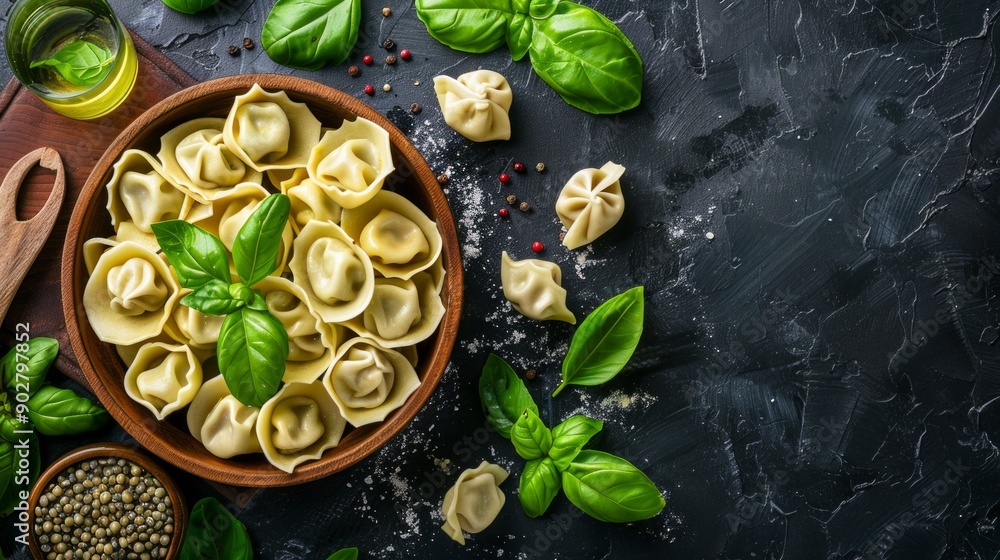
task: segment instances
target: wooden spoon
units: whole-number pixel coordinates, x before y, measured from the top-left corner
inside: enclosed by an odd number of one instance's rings
[[[65,180],[63,165],[59,153],[52,148],[42,147],[26,155],[13,165],[0,186],[0,221],[5,232],[0,239],[0,263],[4,263],[0,283],[0,324],[5,316],[22,281],[51,233],[64,198]],[[18,222],[15,212],[18,191],[28,173],[36,164],[54,171],[56,175],[52,189],[44,206],[30,219]]]

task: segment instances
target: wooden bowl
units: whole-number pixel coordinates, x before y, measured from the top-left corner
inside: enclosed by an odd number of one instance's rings
[[[35,519],[35,509],[39,499],[45,492],[50,482],[68,468],[76,464],[92,459],[107,458],[124,459],[138,465],[160,481],[170,498],[174,513],[174,530],[166,558],[169,560],[177,557],[182,546],[187,524],[187,511],[183,496],[179,488],[163,468],[149,456],[136,448],[116,443],[99,443],[75,449],[59,458],[42,473],[33,487],[28,498],[29,548],[34,558],[41,559],[46,557],[41,550],[34,531]]]
[[[285,75],[241,75],[205,82],[172,95],[148,110],[123,131],[98,161],[80,195],[68,227],[61,272],[64,315],[71,344],[90,387],[119,424],[139,442],[157,456],[190,473],[211,480],[239,486],[263,487],[293,485],[323,477],[352,465],[381,447],[412,419],[429,398],[445,370],[457,333],[462,300],[462,267],[454,219],[434,173],[405,136],[384,117],[352,96],[309,80]],[[226,117],[235,97],[246,92],[255,82],[268,91],[285,90],[292,100],[306,103],[324,126],[338,126],[343,119],[358,116],[371,120],[389,132],[396,171],[385,181],[427,213],[437,225],[443,238],[442,259],[447,274],[442,296],[446,312],[435,335],[421,345],[417,371],[422,383],[401,408],[394,411],[383,422],[347,430],[338,446],[325,452],[319,460],[302,463],[290,475],[270,465],[261,453],[223,460],[211,454],[185,429],[182,412],[174,413],[180,421],[160,421],[126,394],[123,381],[126,368],[112,345],[100,341],[88,323],[81,299],[88,276],[82,256],[82,243],[88,239],[113,235],[107,204],[106,185],[112,174],[112,166],[126,149],[137,148],[156,154],[161,134],[184,122],[197,117]]]

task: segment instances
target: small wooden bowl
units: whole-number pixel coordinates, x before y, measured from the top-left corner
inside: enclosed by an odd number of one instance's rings
[[[172,95],[147,111],[126,128],[98,161],[80,195],[68,227],[61,270],[63,308],[69,339],[90,387],[119,424],[149,451],[178,467],[200,477],[237,486],[267,487],[297,484],[323,477],[353,465],[382,446],[410,421],[431,396],[445,369],[457,335],[462,299],[463,276],[457,233],[451,211],[432,170],[403,134],[384,117],[352,96],[315,82],[285,75],[241,75],[205,82]],[[126,149],[137,148],[156,154],[161,134],[182,123],[197,117],[226,117],[236,95],[244,94],[255,82],[268,91],[284,90],[293,101],[305,102],[324,126],[337,126],[346,118],[358,116],[371,120],[389,132],[396,170],[387,181],[435,220],[443,239],[442,259],[447,274],[442,296],[446,312],[435,335],[421,345],[418,373],[422,383],[405,404],[379,423],[348,430],[337,447],[327,451],[319,460],[303,463],[290,475],[270,465],[261,453],[223,460],[211,454],[188,432],[182,421],[185,413],[176,413],[180,421],[160,421],[126,394],[123,381],[126,368],[112,345],[100,341],[90,326],[81,303],[87,277],[81,246],[89,238],[113,235],[106,206],[107,198],[105,186],[112,174],[112,166]]]
[[[176,484],[163,468],[158,465],[151,457],[136,448],[116,443],[99,443],[75,449],[59,458],[41,474],[31,491],[28,500],[29,548],[34,558],[42,560],[46,556],[41,550],[34,531],[35,521],[35,508],[51,481],[71,466],[92,459],[107,458],[124,459],[140,466],[160,481],[170,498],[174,513],[174,529],[166,558],[169,560],[177,557],[182,546],[187,524],[187,511],[183,495]]]

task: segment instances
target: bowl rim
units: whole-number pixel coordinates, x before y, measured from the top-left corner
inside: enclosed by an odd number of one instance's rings
[[[426,404],[444,373],[457,337],[463,299],[463,270],[455,220],[440,184],[422,155],[388,119],[358,99],[332,87],[300,77],[277,74],[246,74],[219,78],[186,88],[162,100],[136,118],[109,146],[96,163],[80,194],[69,222],[62,255],[61,284],[63,313],[71,345],[90,388],[119,424],[146,449],[182,470],[213,481],[244,487],[275,487],[304,483],[324,477],[354,465],[384,445],[404,428]],[[105,188],[104,180],[122,153],[136,142],[146,129],[172,122],[171,112],[209,95],[230,92],[235,96],[247,92],[255,83],[268,91],[279,90],[320,99],[334,106],[374,122],[389,132],[392,148],[404,156],[415,172],[415,180],[428,200],[443,241],[442,256],[446,271],[444,293],[448,294],[446,312],[439,325],[434,346],[428,349],[420,385],[404,404],[349,450],[334,459],[326,457],[298,465],[291,474],[271,466],[267,471],[245,472],[236,465],[224,467],[195,459],[168,443],[165,437],[145,429],[143,422],[129,415],[103,384],[87,352],[81,324],[86,322],[82,301],[74,296],[74,289],[85,275],[83,264],[81,231],[84,220],[95,210],[93,202]]]
[[[34,558],[44,558],[34,531],[35,517],[35,509],[39,499],[51,480],[68,467],[86,460],[99,457],[120,458],[137,464],[160,481],[171,500],[174,513],[174,529],[166,559],[177,558],[183,543],[187,527],[187,515],[186,502],[179,486],[161,465],[145,452],[135,446],[111,442],[103,442],[83,446],[70,451],[60,457],[41,473],[34,484],[28,498],[29,548]]]

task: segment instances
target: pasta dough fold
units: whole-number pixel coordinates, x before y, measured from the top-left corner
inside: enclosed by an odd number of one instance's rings
[[[465,545],[464,531],[470,533],[479,533],[489,526],[497,516],[505,503],[505,496],[499,485],[508,477],[508,473],[500,466],[483,461],[477,468],[463,470],[455,484],[445,494],[442,509],[445,522],[442,528],[450,537],[460,544]]]
[[[575,315],[566,307],[567,292],[561,285],[561,269],[554,263],[538,259],[528,259],[517,261],[511,259],[507,253],[503,251],[502,258],[501,275],[504,295],[517,311],[530,318],[541,320],[558,320],[576,324]]]
[[[470,140],[477,142],[484,142],[494,140],[509,140],[511,135],[510,119],[508,114],[513,98],[511,89],[506,79],[499,73],[487,70],[478,70],[461,75],[456,79],[442,75],[434,78],[435,91],[446,122],[449,126]]]
[[[556,212],[563,224],[568,230],[562,243],[569,249],[575,249],[592,242],[612,228],[622,218],[625,203],[619,180],[625,171],[624,167],[609,161],[599,169],[590,168],[582,170],[573,175],[563,188],[556,202]]]

